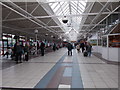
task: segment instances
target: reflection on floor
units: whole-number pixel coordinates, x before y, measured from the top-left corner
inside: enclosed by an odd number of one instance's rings
[[[73,50],[73,56],[68,56],[66,52],[67,52],[66,48],[63,48],[55,52],[51,52],[47,54],[43,57],[39,57],[33,58],[27,62],[21,63],[22,64],[13,65],[12,67],[4,68],[2,71],[2,87],[13,88],[118,88],[118,67],[117,65],[107,64],[98,58],[94,56],[88,57],[83,57],[83,54],[81,53],[77,53],[77,51],[75,50]]]

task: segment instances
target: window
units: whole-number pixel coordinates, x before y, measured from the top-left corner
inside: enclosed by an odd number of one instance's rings
[[[120,49],[120,35],[111,35],[113,36],[109,36],[109,47],[119,47]]]
[[[103,37],[102,40],[102,45],[103,47],[107,47],[107,37]]]

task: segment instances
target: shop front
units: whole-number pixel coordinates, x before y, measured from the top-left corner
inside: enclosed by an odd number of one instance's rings
[[[117,34],[111,34],[104,36],[103,37],[102,53],[102,56],[103,58],[111,61],[120,62],[119,59],[120,61],[120,54],[119,56],[120,50],[120,34],[119,33]]]

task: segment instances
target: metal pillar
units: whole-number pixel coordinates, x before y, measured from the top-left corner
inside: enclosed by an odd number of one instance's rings
[[[36,42],[36,56],[37,54],[37,38],[38,30],[35,30],[35,34]]]
[[[98,44],[99,36],[99,32],[97,32],[97,53],[98,51]]]
[[[37,33],[36,35],[36,56],[37,54]]]
[[[107,57],[108,55],[107,60],[109,60],[109,35],[107,35]]]
[[[2,5],[0,3],[0,40],[2,40]]]
[[[1,41],[2,41],[2,5],[0,4],[0,45],[2,45],[2,42]],[[0,81],[2,81],[2,70],[0,70]],[[1,64],[0,67],[2,69],[2,59],[0,61]],[[0,51],[0,54],[2,54],[3,53],[3,47],[2,50]],[[2,82],[0,82],[0,86],[2,86]],[[0,56],[2,56],[2,55],[0,55]],[[2,47],[2,46],[1,46]],[[0,58],[1,58],[1,57]]]

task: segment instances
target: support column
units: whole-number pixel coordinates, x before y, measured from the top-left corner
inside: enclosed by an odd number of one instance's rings
[[[37,54],[37,38],[38,30],[37,29],[33,32],[35,32],[35,37],[36,41],[35,39],[36,43],[35,42],[36,45],[36,56]]]
[[[107,60],[109,60],[109,36],[107,34]]]
[[[2,45],[2,42],[1,41],[2,41],[2,5],[0,4],[0,47],[2,47],[1,45]],[[2,87],[2,70],[0,70],[0,87]],[[2,60],[0,60],[0,67],[2,69]],[[0,50],[0,54],[2,53],[2,50]],[[1,56],[1,55],[0,55]],[[0,57],[1,58],[1,57]]]
[[[98,31],[97,34],[97,53],[98,51],[98,41],[99,37],[98,36]]]
[[[36,35],[36,56],[37,54],[37,33]]]
[[[0,39],[2,39],[2,7],[0,3]]]

